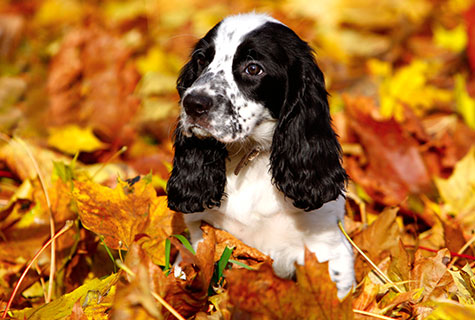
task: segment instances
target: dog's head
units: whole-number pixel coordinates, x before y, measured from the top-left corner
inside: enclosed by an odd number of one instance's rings
[[[204,211],[204,207],[219,206],[225,186],[225,160],[227,156],[226,143],[253,143],[271,151],[270,167],[274,184],[286,196],[292,199],[295,206],[305,210],[313,210],[338,197],[344,188],[346,174],[341,165],[341,151],[331,124],[323,74],[315,62],[311,48],[288,27],[269,16],[253,13],[228,17],[211,29],[196,45],[187,64],[183,68],[177,83],[177,87],[181,100],[181,113],[175,134],[175,154],[173,171],[167,188],[170,208],[184,212]]]

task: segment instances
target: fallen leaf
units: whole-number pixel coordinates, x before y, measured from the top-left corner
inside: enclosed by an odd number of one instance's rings
[[[118,283],[114,300],[112,307],[111,318],[114,319],[163,319],[161,305],[152,297],[152,291],[160,295],[161,278],[163,278],[162,271],[157,265],[153,263],[148,254],[135,242],[131,247],[124,262],[131,274],[125,274],[126,281],[122,281]]]
[[[279,278],[274,275],[272,267],[268,264],[262,264],[257,272],[244,269],[234,269],[226,271],[225,275],[228,282],[230,299],[235,308],[242,310],[250,314],[251,318],[264,319],[353,319],[353,315],[351,297],[347,297],[342,303],[338,300],[336,287],[329,277],[327,263],[318,263],[314,254],[307,250],[305,256],[305,266],[297,266],[297,282]]]
[[[475,130],[475,99],[470,96],[467,91],[465,79],[460,75],[455,76],[455,84],[454,91],[456,107],[458,112],[463,118],[466,123],[470,128]]]
[[[98,305],[100,301],[109,296],[109,294],[113,295],[111,289],[115,284],[118,279],[118,274],[114,274],[102,280],[98,279],[90,280],[85,284],[73,291],[47,304],[45,304],[37,308],[29,308],[13,312],[14,318],[20,319],[27,318],[33,320],[38,319],[44,319],[59,320],[67,317],[71,314],[78,299],[85,310],[89,306],[94,306]]]
[[[430,188],[431,180],[423,159],[419,150],[419,143],[412,137],[406,134],[400,124],[393,119],[385,120],[375,119],[371,112],[375,109],[373,100],[369,98],[344,96],[349,119],[348,123],[353,132],[358,138],[365,151],[368,163],[362,168],[354,158],[348,158],[347,167],[351,178],[361,185],[370,196],[375,200],[390,206],[401,204],[410,193],[421,193]]]
[[[448,270],[452,276],[454,281],[457,288],[456,294],[460,302],[465,305],[475,305],[475,276],[469,264],[466,264],[462,269],[454,270]]]
[[[427,301],[430,297],[437,298],[448,298],[447,289],[449,289],[448,285],[452,283],[453,284],[452,278],[448,272],[447,266],[451,258],[449,251],[446,249],[439,250],[435,256],[425,257],[423,251],[419,249],[415,254],[414,266],[411,272],[411,281],[409,284],[411,290],[422,289],[423,291],[421,295],[423,301]]]
[[[67,125],[69,126],[49,128],[48,144],[53,147],[67,154],[74,155],[80,152],[90,152],[105,148],[107,146],[99,140],[93,133],[92,128],[88,127],[86,128],[82,128],[76,125]]]
[[[447,179],[435,178],[435,183],[444,202],[444,207],[447,212],[455,216],[457,221],[458,221],[468,229],[473,229],[475,222],[475,197],[472,196],[475,194],[475,147],[473,147],[455,166],[453,174]]]
[[[133,65],[127,63],[131,53],[122,43],[114,33],[91,23],[89,26],[72,30],[64,39],[58,52],[52,59],[48,80],[48,90],[50,98],[50,104],[48,110],[48,123],[53,126],[59,126],[72,123],[92,127],[102,140],[107,142],[120,141],[122,145],[129,144],[133,136],[130,121],[138,109],[139,105],[138,99],[133,95],[138,79],[138,75]]]
[[[354,241],[361,250],[366,253],[373,262],[377,264],[390,254],[391,249],[398,247],[399,237],[400,232],[396,220],[397,208],[386,208],[369,227],[352,236]],[[362,257],[358,255],[355,261],[356,280],[362,279],[363,275],[372,269]]]
[[[464,319],[475,319],[475,306],[465,306],[460,304],[453,301],[442,301],[435,303],[435,309],[430,315],[427,319],[430,320],[443,320]]]
[[[89,181],[75,181],[74,186],[73,195],[77,203],[79,215],[83,225],[88,229],[100,235],[104,236],[104,240],[108,247],[112,249],[125,249],[129,247],[135,239],[138,234],[144,231],[150,220],[150,211],[152,199],[156,198],[155,189],[143,179],[132,185],[120,180],[114,190]]]

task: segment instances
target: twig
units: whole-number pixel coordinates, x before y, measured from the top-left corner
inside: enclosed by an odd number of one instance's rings
[[[158,301],[171,313],[178,319],[181,320],[187,320],[182,316],[169,304],[161,297],[156,293],[152,291],[151,292],[152,296]]]
[[[62,229],[47,241],[43,246],[35,255],[25,269],[22,274],[18,281],[8,302],[4,312],[1,319],[6,319],[6,316],[10,308],[14,298],[16,294],[19,289],[20,285],[28,272],[31,268],[42,252],[60,236],[70,229],[73,225],[73,221],[69,220],[68,219]]]
[[[127,146],[124,146],[115,153],[106,161],[100,166],[92,176],[91,179],[93,180],[99,172],[103,170],[105,166],[111,162],[114,159],[126,151],[127,151]]]
[[[382,315],[377,314],[355,309],[353,309],[353,312],[359,314],[363,315],[380,319],[389,320],[396,320],[393,318]]]
[[[464,244],[464,246],[457,252],[458,253],[454,255],[453,254],[454,258],[447,267],[449,268],[453,266],[455,264],[459,257],[463,257],[468,259],[475,260],[475,257],[466,255],[463,254],[464,251],[467,250],[470,245],[475,242],[475,236],[472,236],[472,238]]]
[[[344,229],[342,224],[341,221],[338,221],[338,225],[342,233],[343,233],[346,238],[351,244],[363,257],[373,268],[376,272],[382,279],[385,283],[390,284],[398,293],[402,293],[404,292],[382,272],[361,249],[357,246],[349,236]]]
[[[453,251],[449,251],[450,255],[454,257],[463,258],[470,260],[474,260],[475,262],[475,257],[470,255],[452,252]],[[404,245],[405,248],[415,248],[431,252],[437,253],[439,250],[429,248],[421,246],[408,245]],[[462,252],[466,250],[466,249],[463,248],[458,251],[461,252]]]
[[[172,306],[156,293],[154,291],[150,291],[151,295],[159,302],[172,314],[178,319],[181,320],[187,320],[177,312]],[[134,278],[136,277],[135,273],[126,266],[122,261],[118,260],[116,260],[116,264],[120,267],[119,268],[123,270],[132,277]]]
[[[37,162],[26,143],[20,138],[16,137],[15,140],[17,142],[22,146],[28,155],[38,176],[46,201],[48,209],[49,216],[50,230],[50,236],[53,240],[55,232],[55,226],[54,219],[51,207],[51,204],[47,189],[46,184]],[[48,292],[45,299],[45,303],[49,302],[51,298],[54,280],[55,268],[56,266],[55,259],[56,261],[55,246],[56,248],[54,239],[51,245],[51,258],[49,279]]]

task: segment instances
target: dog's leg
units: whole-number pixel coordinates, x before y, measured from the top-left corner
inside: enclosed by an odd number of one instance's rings
[[[201,220],[193,219],[187,219],[188,215],[185,215],[185,221],[188,228],[190,234],[190,238],[193,249],[197,252],[198,245],[203,241],[203,237],[201,227],[200,229],[201,224]],[[175,277],[181,279],[186,280],[186,276],[179,264],[182,262],[182,257],[180,253],[179,253],[175,261],[174,266],[174,273]]]
[[[335,284],[338,290],[338,298],[343,299],[350,291],[355,284],[354,273],[354,261],[352,248],[337,226],[320,234],[314,235],[306,239],[306,245],[310,251],[314,252],[319,262],[329,261],[328,265],[330,277]]]

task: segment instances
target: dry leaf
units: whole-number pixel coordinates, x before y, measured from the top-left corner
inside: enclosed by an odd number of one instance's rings
[[[272,268],[269,264],[262,264],[258,271],[253,271],[242,269],[234,269],[225,272],[229,287],[229,293],[231,301],[235,307],[249,313],[252,319],[353,319],[353,315],[351,297],[347,297],[342,303],[338,300],[336,287],[329,277],[327,263],[318,263],[314,254],[307,250],[305,256],[305,266],[297,266],[297,282],[279,278],[274,275]]]

